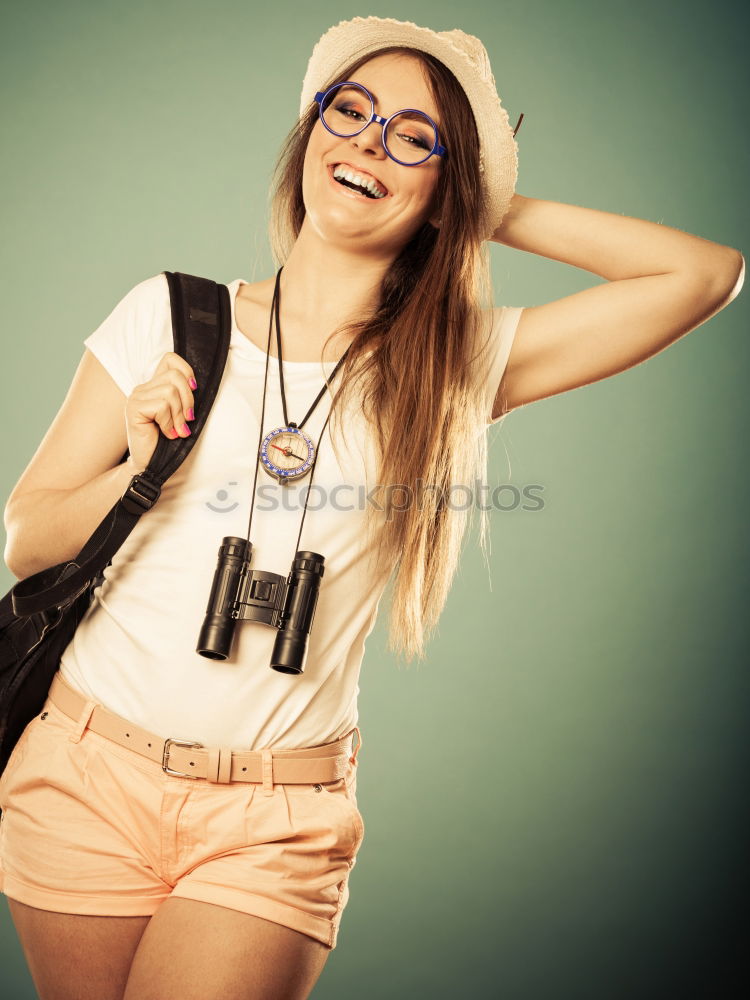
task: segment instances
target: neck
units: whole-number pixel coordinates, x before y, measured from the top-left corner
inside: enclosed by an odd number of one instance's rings
[[[371,245],[366,253],[325,241],[316,233],[306,217],[281,275],[282,311],[291,318],[312,320],[316,328],[331,332],[344,322],[362,320],[375,311],[379,303],[381,281],[393,259],[392,254],[379,256],[373,255]]]

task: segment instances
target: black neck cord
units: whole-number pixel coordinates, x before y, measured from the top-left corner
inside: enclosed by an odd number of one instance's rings
[[[274,314],[276,319],[281,394],[284,407],[284,417],[286,426],[290,426],[287,420],[283,381],[281,366],[282,362],[279,319],[280,281],[283,265],[277,272],[272,306],[269,316],[269,328],[267,344],[266,359],[260,428],[247,535],[248,543],[250,539],[252,520],[264,427],[268,368],[269,364],[271,336]],[[311,467],[309,482],[295,551],[299,551],[299,546],[310,494],[310,490],[322,439],[330,418],[330,409],[320,435]],[[339,367],[348,353],[348,349],[339,361],[310,409],[299,427],[307,420],[335,375]]]
[[[278,271],[274,301],[276,321],[277,348],[280,388],[285,426],[295,426],[301,429],[319,402],[330,382],[332,382],[339,368],[345,359],[350,348],[348,348],[338,362],[301,422],[297,424],[290,424],[287,413],[282,366],[282,355],[279,312],[280,308],[279,276],[283,267]],[[269,353],[270,351],[270,329],[269,331]]]

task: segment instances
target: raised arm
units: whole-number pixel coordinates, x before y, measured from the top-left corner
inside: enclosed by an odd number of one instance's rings
[[[492,237],[495,242],[570,264],[605,278],[608,282],[543,305],[524,308],[503,378],[502,397],[498,388],[493,418],[514,408],[615,375],[652,357],[720,311],[740,292],[744,279],[744,258],[738,250],[656,223],[573,205],[515,195],[502,225]]]

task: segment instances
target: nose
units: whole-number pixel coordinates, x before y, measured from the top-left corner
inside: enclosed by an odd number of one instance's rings
[[[374,155],[379,154],[382,159],[387,156],[386,152],[383,146],[382,135],[382,125],[376,122],[370,122],[370,124],[361,132],[351,137],[350,141],[355,145],[357,149],[365,151],[368,150]]]

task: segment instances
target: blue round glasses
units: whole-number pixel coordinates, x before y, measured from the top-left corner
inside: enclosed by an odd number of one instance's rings
[[[421,164],[434,155],[447,156],[446,148],[440,144],[437,125],[427,114],[416,109],[404,109],[386,118],[375,114],[373,95],[362,85],[349,80],[333,85],[324,91],[316,93],[315,100],[319,106],[320,119],[323,125],[331,134],[341,137],[351,137],[359,134],[374,122],[382,126],[382,142],[384,150],[391,159],[403,165],[414,166]]]

